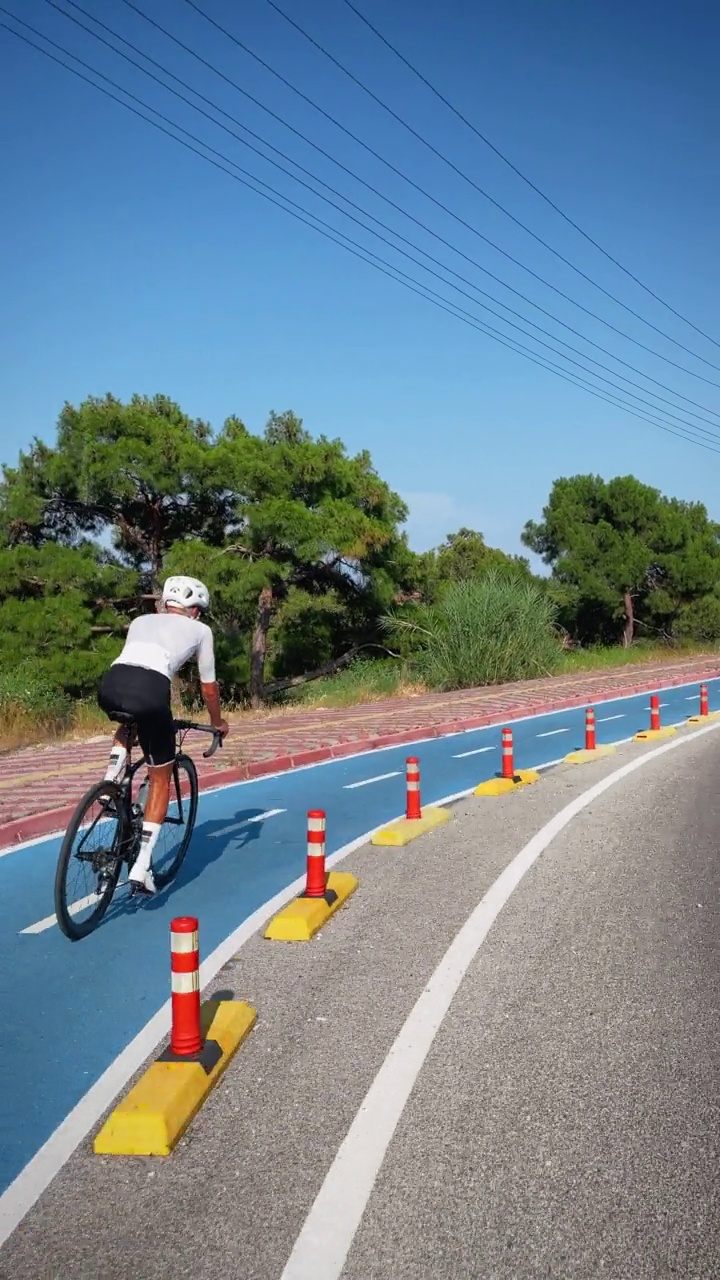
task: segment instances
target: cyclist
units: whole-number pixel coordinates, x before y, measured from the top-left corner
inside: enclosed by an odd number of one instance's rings
[[[100,682],[97,701],[110,719],[117,719],[117,713],[132,716],[149,769],[150,784],[144,815],[140,852],[128,874],[133,892],[149,894],[156,892],[151,857],[168,809],[170,784],[176,751],[171,700],[171,679],[191,657],[197,660],[203,698],[213,727],[226,736],[230,727],[222,716],[215,670],[214,643],[211,629],[199,617],[211,604],[207,587],[195,578],[173,575],[164,582],[160,611],[135,618],[129,627],[124,648]],[[122,776],[129,744],[129,726],[121,725],[115,735],[105,781],[114,781]]]

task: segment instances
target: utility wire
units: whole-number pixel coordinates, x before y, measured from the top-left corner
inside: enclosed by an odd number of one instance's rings
[[[444,204],[361,139],[252,50],[246,44],[198,7],[193,0],[184,0],[210,23],[301,99],[307,103],[381,163],[453,219],[529,275],[595,320],[648,353],[689,375],[714,386],[718,384],[655,350],[594,312],[515,258]],[[124,4],[190,54],[197,57],[195,51],[169,32],[130,0],[121,0]],[[297,130],[272,112],[261,103],[256,104],[273,115],[305,141],[310,141]],[[719,372],[720,367],[690,352],[697,359]],[[205,63],[225,80],[239,89],[238,85],[209,64]],[[501,281],[504,287],[516,292],[512,287]]]
[[[614,377],[640,390],[646,395],[651,395],[656,399],[675,408],[682,408],[672,401],[644,387],[640,384],[609,367],[556,336],[526,317],[521,313],[511,308],[491,294],[481,289],[467,278],[456,272],[440,260],[429,254],[419,246],[390,227],[365,209],[325,182],[285,153],[275,147],[259,134],[251,130],[235,117],[226,111],[211,99],[207,97],[156,60],[101,21],[96,19],[73,0],[66,0],[93,22],[136,53],[152,65],[158,68],[162,73],[181,85],[194,95],[225,117],[230,120],[245,132],[259,141],[266,147],[308,176],[315,182],[334,195],[381,227],[403,243],[408,245],[424,257],[466,284],[477,293],[489,299],[534,329],[557,342],[579,356],[609,373]],[[356,222],[366,230],[375,235],[394,250],[409,258],[412,262],[452,287],[459,288],[436,272],[410,255],[405,254],[403,250],[394,245],[384,236],[380,236],[370,228],[339,207],[334,201],[328,200],[307,183],[290,172],[282,165],[278,164],[235,132],[223,124],[183,95],[179,93],[134,59],[130,57],[72,15],[68,13],[53,0],[46,0],[46,3],[59,12],[67,19],[91,35],[106,47],[142,72],[156,83],[188,105],[222,129],[235,139],[265,160],[272,164],[292,180],[305,187],[345,216]],[[720,413],[707,408],[685,396],[679,392],[640,370],[618,356],[595,343],[573,328],[565,324],[548,312],[551,318],[581,339],[602,352],[648,381],[668,391],[677,398],[683,400],[699,409],[704,409],[705,413],[699,414],[689,410],[684,410],[690,417],[694,417],[714,427],[717,425],[705,416],[706,412],[712,414],[716,417],[720,417]],[[458,289],[459,292],[503,322],[513,328],[519,328],[511,322],[492,308],[480,303],[463,289]],[[548,345],[527,332],[526,328],[519,331],[544,346]],[[391,201],[390,203],[413,221],[418,221]],[[441,237],[435,237],[452,249],[452,245]],[[436,234],[422,224],[418,224],[431,235]],[[352,171],[341,166],[351,177],[355,177]],[[370,188],[383,199],[381,192],[375,192],[375,188]],[[553,352],[557,354],[556,348],[550,347]],[[88,69],[93,70],[95,68],[88,67]]]
[[[698,360],[703,360],[703,356],[698,356],[696,352],[692,351],[692,347],[686,347],[669,333],[665,333],[665,329],[660,329],[649,320],[647,320],[625,302],[622,301],[602,285],[595,280],[572,262],[559,251],[554,248],[549,244],[522,220],[511,213],[508,209],[492,196],[472,178],[455,164],[435,146],[416,129],[410,124],[390,106],[370,88],[343,63],[332,54],[312,36],[293,18],[288,14],[273,0],[266,0],[266,4],[269,4],[270,8],[288,23],[316,49],[322,54],[336,67],[365,93],[395,120],[415,138],[425,146],[455,173],[478,192],[486,200],[514,223],[523,230],[539,244],[554,256],[579,275],[590,284],[597,289],[618,306],[623,308],[633,316],[643,324],[648,326],[648,329],[653,329],[669,342],[673,342],[677,348],[678,347]],[[352,12],[357,13],[354,5],[350,5]],[[193,3],[191,8],[196,9],[197,5]],[[702,337],[707,337],[704,333]],[[191,0],[187,1],[191,4]]]
[[[254,191],[304,224],[351,253],[370,265],[375,266],[377,262],[383,261],[363,246],[358,245],[356,249],[347,247],[354,243],[340,231],[324,223],[312,213],[307,218],[287,207],[295,203],[280,193],[275,193],[280,199],[275,198],[239,176],[224,165],[213,159],[198,148],[177,135],[167,128],[128,103],[30,39],[5,23],[0,21],[0,26],[14,36],[106,96],[204,160],[247,188]],[[609,396],[594,388],[583,380],[571,375],[537,357],[537,353],[531,353],[526,356],[531,362],[548,371],[557,371],[556,375],[572,385],[586,389],[597,398],[621,408],[625,412],[638,419],[656,426],[667,433],[688,441],[711,452],[720,453],[720,448],[680,428],[673,427],[644,413],[637,412],[633,407],[629,407],[615,396]],[[436,303],[428,291],[418,287],[416,282],[406,286],[413,292],[438,306],[445,311],[491,337],[502,345],[518,353],[523,353],[528,351],[491,328],[474,319],[465,320],[446,298],[443,303]],[[406,284],[397,269],[389,263],[379,268],[383,274],[399,283]],[[215,150],[181,127],[170,122],[177,129],[211,151]],[[34,30],[15,15],[2,8],[3,12],[29,29]],[[88,66],[68,50],[61,50],[69,57],[83,65]],[[161,119],[168,119],[147,104],[143,103],[146,108]],[[142,101],[121,87],[120,91],[136,101]],[[40,33],[36,33],[57,48],[63,48]],[[103,73],[90,70],[104,79],[109,80]],[[691,427],[691,431],[702,431],[702,428]],[[233,161],[227,161],[235,168],[239,168]],[[260,184],[272,191],[266,183]],[[262,181],[255,178],[256,183]],[[348,245],[342,242],[348,240]]]
[[[696,325],[656,293],[601,245],[553,201],[446,97],[442,93],[350,0],[343,1],[357,17],[430,91],[440,101],[482,142],[557,214],[580,235],[609,261],[657,302],[713,345],[720,348],[720,343]],[[272,0],[268,0],[274,9],[279,8]]]

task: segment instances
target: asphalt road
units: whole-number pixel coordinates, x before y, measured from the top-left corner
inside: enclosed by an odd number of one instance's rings
[[[335,1274],[345,1280],[579,1277],[711,1279],[720,1275],[719,1101],[720,963],[719,952],[720,732],[710,732],[656,758],[597,798],[560,832],[522,879],[482,944],[441,1024],[396,1128],[351,1247]],[[311,945],[290,946],[251,939],[212,986],[257,1004],[260,1022],[172,1157],[164,1161],[98,1158],[85,1141],[0,1253],[1,1280],[116,1280],[176,1277],[278,1280],[331,1164],[395,1038],[462,924],[524,843],[580,793],[649,749],[632,743],[604,762],[553,770],[535,787],[504,799],[459,802],[451,825],[397,852],[364,848],[346,862],[361,878],[360,891]],[[343,1207],[321,1230],[339,1230]],[[316,1276],[327,1260],[318,1250]]]
[[[0,1241],[3,1237],[3,1193],[163,1005],[168,995],[168,928],[172,916],[192,913],[200,918],[202,954],[205,958],[267,901],[284,890],[304,871],[307,809],[321,807],[327,811],[328,853],[334,852],[399,814],[404,806],[404,758],[416,751],[421,760],[423,802],[430,803],[468,788],[497,771],[500,764],[500,729],[492,727],[353,757],[217,790],[202,796],[191,851],[171,888],[140,908],[121,889],[97,932],[79,944],[68,943],[54,922],[52,892],[59,840],[52,838],[0,852],[0,1019]],[[556,759],[583,742],[584,709],[579,708],[515,721],[516,764],[523,768]],[[598,742],[626,737],[649,724],[648,694],[597,704]],[[700,705],[698,684],[661,691],[663,722],[681,722]],[[710,682],[711,706],[719,705],[720,680]]]

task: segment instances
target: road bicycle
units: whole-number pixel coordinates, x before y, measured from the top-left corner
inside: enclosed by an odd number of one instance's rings
[[[71,941],[80,940],[92,932],[106,913],[117,887],[123,865],[132,866],[139,851],[149,780],[145,756],[133,762],[130,746],[122,778],[113,782],[103,781],[92,787],[81,799],[67,828],[59,854],[54,887],[56,919],[61,930]],[[190,844],[197,814],[198,782],[196,767],[191,757],[182,749],[186,733],[191,730],[213,734],[213,740],[203,758],[211,757],[222,743],[222,734],[210,725],[175,719],[174,729],[178,741],[172,776],[168,812],[153,854],[153,871],[157,892],[166,888],[177,876]],[[162,840],[174,828],[181,828],[179,844],[168,853]],[[129,716],[117,716],[119,720],[130,727],[129,742],[135,741],[134,720]],[[145,774],[133,800],[133,791],[139,771],[145,766]],[[81,876],[88,878],[84,884],[77,883]]]

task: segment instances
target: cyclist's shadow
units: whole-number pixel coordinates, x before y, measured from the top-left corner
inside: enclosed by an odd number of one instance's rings
[[[239,810],[233,818],[203,822],[195,828],[189,848],[179,872],[171,884],[151,898],[145,898],[138,902],[127,898],[118,904],[118,914],[133,911],[140,907],[144,911],[162,909],[174,892],[183,889],[204,873],[208,866],[220,859],[231,843],[235,851],[240,852],[260,837],[264,823],[258,820],[264,811],[259,808]],[[112,909],[107,916],[116,914]]]

